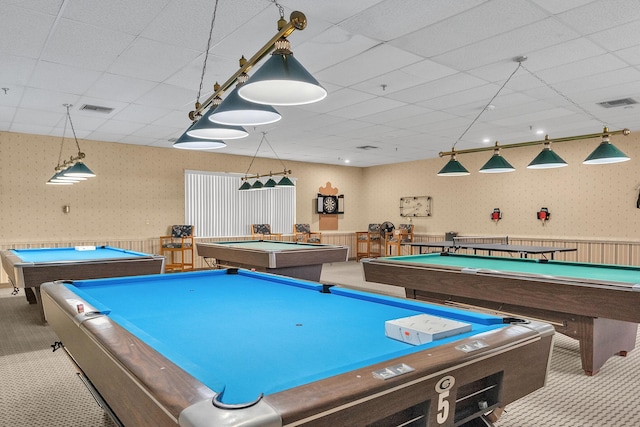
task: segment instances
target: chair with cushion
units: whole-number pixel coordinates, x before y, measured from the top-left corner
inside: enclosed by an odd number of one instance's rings
[[[272,233],[271,230],[270,224],[252,224],[251,229],[252,235],[252,239],[265,240],[281,240],[282,233]]]
[[[173,225],[171,228],[171,236],[160,236],[160,246],[162,253],[166,258],[165,271],[185,271],[194,269],[194,256],[193,252],[194,246],[194,226],[190,225]]]
[[[399,224],[398,228],[386,233],[385,240],[385,255],[393,255],[393,249],[395,246],[396,250],[395,255],[401,255],[401,245],[404,243],[408,243],[413,242],[413,224]]]
[[[380,231],[380,224],[369,224],[367,231],[362,231],[356,232],[356,259],[359,260],[364,257],[381,256],[382,254],[382,247]]]
[[[302,243],[310,243],[321,244],[321,232],[315,231],[311,231],[311,227],[310,224],[294,224],[293,227],[294,241]]]

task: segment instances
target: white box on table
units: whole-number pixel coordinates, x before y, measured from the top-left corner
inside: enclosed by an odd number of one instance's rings
[[[425,314],[411,316],[392,320],[385,321],[385,333],[387,337],[400,341],[415,345],[425,344],[436,340],[468,332],[472,330],[472,325],[468,323],[453,320],[441,317]]]

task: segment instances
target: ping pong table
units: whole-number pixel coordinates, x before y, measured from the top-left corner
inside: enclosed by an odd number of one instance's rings
[[[507,235],[503,237],[455,237],[450,241],[418,242],[403,243],[402,245],[411,247],[412,255],[414,247],[419,247],[419,254],[423,254],[423,248],[440,248],[440,252],[456,252],[460,249],[464,249],[473,250],[474,255],[480,251],[484,251],[490,256],[495,252],[517,253],[522,258],[527,258],[531,254],[541,255],[545,258],[550,254],[550,259],[554,259],[555,253],[564,252],[576,251],[576,248],[545,246],[523,245],[509,244]]]

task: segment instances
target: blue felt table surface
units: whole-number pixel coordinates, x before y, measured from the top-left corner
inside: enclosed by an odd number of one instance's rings
[[[224,389],[224,403],[239,403],[252,401],[261,393],[269,394],[482,332],[503,327],[501,318],[494,316],[332,287],[332,293],[321,293],[317,284],[288,278],[240,270],[238,275],[226,274],[226,270],[78,281],[66,286],[98,309],[110,311],[110,317],[217,393]],[[427,313],[472,323],[472,332],[420,346],[414,346],[385,337],[385,321],[419,314]]]
[[[150,255],[138,252],[107,246],[99,246],[94,250],[77,250],[73,247],[47,248],[13,249],[11,251],[25,263],[51,262],[66,261],[78,261],[102,259],[129,258],[133,257],[150,256]]]

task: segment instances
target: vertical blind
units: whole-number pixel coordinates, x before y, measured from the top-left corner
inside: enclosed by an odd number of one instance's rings
[[[242,175],[238,174],[185,170],[185,219],[187,223],[195,226],[195,234],[199,237],[229,237],[251,235],[251,224],[270,224],[273,233],[291,233],[295,221],[296,187],[282,187],[271,189],[238,191]],[[290,178],[294,183],[296,178]]]

